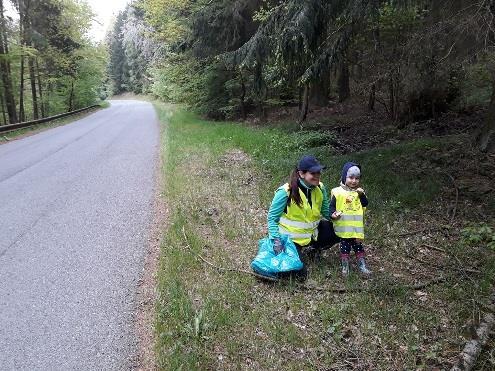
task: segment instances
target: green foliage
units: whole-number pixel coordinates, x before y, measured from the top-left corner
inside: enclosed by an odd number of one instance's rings
[[[467,108],[485,106],[489,103],[492,94],[490,76],[486,63],[478,63],[468,66],[467,65],[465,77],[462,81],[461,92],[462,90],[462,96],[460,104],[462,108]]]
[[[217,119],[245,117],[254,113],[264,120],[269,109],[297,105],[303,109],[303,90],[309,88],[309,105],[325,105],[337,90],[340,99],[345,100],[352,94],[365,106],[370,102],[370,91],[374,91],[372,109],[383,111],[395,122],[436,118],[445,111],[487,104],[491,89],[491,76],[487,73],[489,60],[482,57],[490,48],[478,35],[486,35],[485,40],[493,40],[491,26],[485,22],[492,17],[490,8],[463,7],[459,2],[440,3],[428,1],[418,2],[378,0],[282,1],[246,0],[138,0],[120,15],[109,38],[110,60],[109,71],[116,91],[152,92],[161,99],[185,103],[207,117]],[[149,48],[142,45],[161,45]]]
[[[296,137],[294,143],[295,147],[302,151],[308,148],[313,148],[321,146],[329,145],[337,140],[335,134],[329,131],[302,131],[296,133]]]
[[[16,112],[19,112],[18,120],[29,120],[37,117],[54,115],[94,104],[108,96],[105,87],[106,79],[107,51],[102,45],[95,45],[88,39],[87,32],[92,22],[93,14],[87,3],[74,0],[44,0],[19,3],[13,2],[15,8],[19,14],[19,22],[9,23],[7,30],[3,29],[4,24],[0,25],[0,34],[7,42],[8,54],[3,54],[0,58],[8,61],[9,65],[7,75],[3,75],[6,81],[10,78],[14,87],[9,93],[13,98]],[[3,82],[0,86],[0,96],[7,94]],[[25,88],[21,91],[21,81]],[[22,25],[23,33],[19,32]],[[29,83],[34,78],[34,84]]]
[[[200,99],[203,86],[202,81],[205,77],[203,73],[203,68],[202,64],[195,60],[186,58],[180,55],[168,58],[170,59],[162,65],[153,69],[152,73],[154,77],[154,82],[151,88],[151,92],[156,96],[163,100],[178,103],[185,103],[192,106],[196,104],[198,99]]]
[[[479,224],[477,225],[472,225],[463,229],[462,231],[462,235],[465,243],[481,247],[481,248],[486,247],[495,251],[495,231],[492,226],[485,224]]]

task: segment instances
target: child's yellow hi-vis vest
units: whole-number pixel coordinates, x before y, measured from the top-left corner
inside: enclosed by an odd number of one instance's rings
[[[331,194],[336,200],[336,211],[342,213],[339,219],[333,221],[334,230],[337,236],[343,238],[351,238],[364,239],[364,213],[365,209],[361,204],[358,193],[355,191],[348,191],[341,187],[332,188]]]
[[[323,201],[323,193],[320,187],[316,187],[311,190],[311,206],[304,192],[300,188],[299,191],[302,202],[302,206],[298,206],[294,201],[287,205],[287,210],[282,215],[279,222],[279,232],[290,236],[291,240],[301,246],[309,245],[313,237],[316,241],[317,237],[316,233],[318,224],[321,218],[321,208]],[[286,184],[282,187],[289,193],[289,184]]]

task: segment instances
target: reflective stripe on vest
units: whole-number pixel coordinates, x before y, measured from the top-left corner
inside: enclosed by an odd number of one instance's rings
[[[307,223],[290,220],[284,217],[280,217],[280,224],[281,224],[293,227],[307,229],[313,229],[317,227],[319,222],[320,221],[311,222]]]
[[[288,231],[284,228],[281,226],[279,226],[279,231],[281,234],[288,235],[292,240],[297,239],[311,239],[312,235],[312,233],[296,233]]]
[[[340,220],[345,221],[363,221],[363,216],[361,215],[352,215],[342,214],[340,218]]]
[[[344,226],[336,226],[335,228],[334,226],[334,230],[337,234],[338,232],[349,233],[355,233],[364,234],[364,228],[362,227]]]

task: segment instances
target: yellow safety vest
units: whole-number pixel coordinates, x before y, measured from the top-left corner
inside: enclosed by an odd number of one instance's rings
[[[341,212],[342,213],[339,219],[333,221],[334,230],[337,236],[344,238],[353,238],[364,239],[364,213],[365,209],[361,204],[358,193],[355,191],[348,191],[341,187],[332,188],[331,194],[336,200],[336,211]]]
[[[321,217],[321,209],[323,202],[323,193],[321,189],[322,183],[320,183],[320,187],[316,187],[311,190],[311,206],[304,192],[299,187],[299,191],[303,205],[299,206],[294,202],[290,202],[287,206],[286,211],[282,215],[279,222],[279,233],[288,235],[294,243],[304,246],[309,245],[312,239],[317,240],[317,227]],[[289,184],[285,184],[283,187],[289,195]]]

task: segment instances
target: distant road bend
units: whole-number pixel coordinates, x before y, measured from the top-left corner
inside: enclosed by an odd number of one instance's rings
[[[101,110],[73,123],[48,130],[32,136],[0,145],[0,370],[121,370],[134,368],[137,349],[134,328],[135,295],[138,281],[143,270],[146,245],[152,212],[155,166],[158,152],[159,134],[156,114],[151,104],[138,101],[112,101],[110,108]]]

